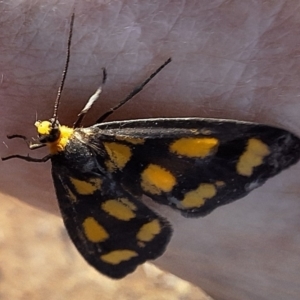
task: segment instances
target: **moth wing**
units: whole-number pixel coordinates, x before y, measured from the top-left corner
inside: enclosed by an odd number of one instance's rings
[[[158,257],[164,252],[172,233],[171,226],[167,221],[151,210],[140,201],[124,190],[121,186],[98,174],[72,174],[68,168],[55,165],[52,172],[57,196],[64,223],[70,237],[78,250],[87,261],[100,272],[112,278],[121,278],[134,271],[138,265]]]
[[[191,217],[204,216],[219,206],[229,203],[245,196],[255,188],[259,187],[267,180],[298,161],[300,156],[300,139],[286,130],[254,123],[229,120],[190,118],[181,119],[151,119],[113,122],[95,125],[94,128],[101,129],[101,140],[104,144],[111,159],[111,171],[116,181],[120,181],[125,189],[138,196],[145,194],[160,204],[168,205],[179,211],[185,216]],[[121,164],[119,158],[125,158]]]

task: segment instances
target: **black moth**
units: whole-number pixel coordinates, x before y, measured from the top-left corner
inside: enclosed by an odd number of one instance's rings
[[[41,159],[18,155],[14,155],[1,159],[17,158],[33,162],[44,162],[50,159],[52,163],[52,175],[61,212],[67,230],[74,244],[85,259],[100,272],[112,278],[121,278],[134,271],[138,265],[162,255],[171,237],[172,229],[168,221],[150,209],[140,201],[143,194],[148,196],[160,204],[168,205],[186,217],[195,217],[204,216],[219,206],[229,203],[247,195],[250,191],[262,185],[265,181],[298,161],[300,154],[300,139],[286,130],[260,124],[230,120],[195,118],[160,118],[109,122],[103,123],[104,119],[134,96],[163,68],[172,60],[168,60],[126,98],[99,119],[96,125],[86,128],[79,127],[83,118],[101,92],[101,86],[89,100],[72,128],[60,125],[57,119],[57,111],[70,56],[70,46],[74,16],[71,22],[66,65],[62,81],[55,104],[53,117],[48,121],[36,122],[38,137],[37,143],[33,144],[23,135],[13,135],[8,138],[21,138],[27,141],[30,149],[36,149],[47,145],[50,151],[49,155]],[[106,77],[105,69],[103,75],[103,84]]]

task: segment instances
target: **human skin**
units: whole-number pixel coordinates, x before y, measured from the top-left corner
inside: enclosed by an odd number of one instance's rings
[[[109,120],[157,117],[205,117],[226,118],[257,122],[282,127],[300,136],[299,102],[300,62],[299,58],[300,32],[300,10],[296,1],[249,2],[221,1],[94,1],[77,3],[70,66],[59,112],[60,123],[71,125],[88,97],[94,92],[101,81],[101,67],[107,67],[108,79],[100,99],[85,120],[85,125],[92,125],[99,115],[117,103],[170,56],[174,59],[145,89],[124,107],[111,116]],[[154,262],[159,266],[199,286],[216,299],[296,299],[300,292],[300,241],[298,237],[299,227],[300,196],[299,183],[300,169],[298,164],[272,179],[243,199],[218,209],[203,219],[187,219],[166,208],[157,208],[173,223],[174,235],[166,253]],[[66,41],[69,22],[74,6],[71,1],[9,2],[0,4],[1,15],[0,52],[0,91],[1,111],[0,140],[5,142],[0,149],[2,156],[18,153],[27,154],[28,150],[22,141],[8,141],[5,135],[17,133],[30,137],[36,135],[33,124],[37,115],[39,120],[51,118],[53,104],[59,84],[66,54]],[[1,163],[0,169],[2,200],[8,195],[47,211],[58,214],[50,172],[50,163],[34,164],[16,160]],[[41,157],[47,154],[47,149],[35,151],[32,156]]]

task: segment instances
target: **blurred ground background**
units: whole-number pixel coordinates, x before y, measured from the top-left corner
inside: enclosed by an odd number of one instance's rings
[[[211,299],[199,289],[184,281],[170,274],[161,271],[150,264],[145,264],[133,274],[120,281],[111,280],[103,276],[87,265],[71,243],[63,226],[60,218],[25,205],[12,198],[11,201],[3,201],[2,195],[0,218],[0,300],[17,300],[28,299],[35,300],[86,299],[91,300],[95,299],[108,300],[112,299],[119,300],[135,299],[144,300],[207,300]]]

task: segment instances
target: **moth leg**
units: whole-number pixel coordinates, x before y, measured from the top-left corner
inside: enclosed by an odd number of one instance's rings
[[[13,155],[5,157],[1,157],[2,161],[5,161],[11,159],[16,158],[30,162],[44,162],[48,161],[51,157],[52,155],[50,154],[42,158],[38,158],[30,157],[29,155],[27,156],[17,155]]]
[[[30,155],[25,156],[19,155],[13,155],[5,157],[1,157],[2,161],[5,161],[11,159],[16,158],[30,162],[45,162],[50,159],[52,155],[50,154],[42,158],[35,158],[28,156]],[[46,146],[46,144],[41,143],[37,143],[33,144],[31,140],[29,140],[26,136],[15,134],[16,135],[11,135],[7,136],[8,139],[12,139],[16,138],[23,139],[30,150],[34,150]]]
[[[19,138],[24,140],[30,150],[33,150],[44,147],[47,144],[40,143],[32,144],[32,141],[30,140],[25,136],[17,134],[13,135],[8,135],[7,137],[8,139],[12,139]]]

